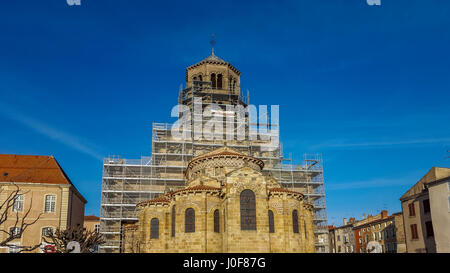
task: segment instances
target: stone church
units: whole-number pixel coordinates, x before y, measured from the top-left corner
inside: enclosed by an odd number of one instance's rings
[[[137,204],[139,211],[138,223],[123,225],[122,250],[129,253],[173,253],[178,252],[217,253],[241,253],[245,252],[262,253],[276,252],[287,253],[310,253],[315,251],[313,224],[313,206],[305,201],[302,193],[283,188],[272,176],[263,174],[264,162],[225,146],[210,152],[197,156],[190,160],[184,173],[187,186],[181,190],[171,191],[154,199]]]

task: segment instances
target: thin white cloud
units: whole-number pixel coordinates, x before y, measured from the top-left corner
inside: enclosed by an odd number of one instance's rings
[[[12,120],[16,121],[24,125],[38,133],[57,141],[73,149],[99,160],[103,160],[103,156],[90,147],[95,146],[77,137],[58,130],[49,126],[22,113],[0,102],[0,113]]]
[[[385,147],[403,145],[426,144],[450,144],[450,138],[426,138],[422,139],[415,139],[409,140],[391,141],[357,142],[333,142],[333,141],[320,144],[313,146],[316,148],[330,147],[331,148],[356,148],[360,147],[365,148],[379,148],[385,146]]]
[[[325,184],[326,191],[336,191],[354,189],[382,188],[402,186],[406,186],[407,185],[411,186],[415,184],[421,177],[418,171],[417,173],[407,175],[403,177],[393,178],[391,177],[387,178],[385,177],[377,178],[361,181],[338,183],[329,182]]]

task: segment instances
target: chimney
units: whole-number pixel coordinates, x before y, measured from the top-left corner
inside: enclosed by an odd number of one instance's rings
[[[367,214],[363,213],[363,219],[366,219],[366,215]]]
[[[347,225],[347,218],[343,218],[343,221],[344,225]]]
[[[349,223],[354,223],[355,222],[355,218],[353,217],[352,216],[349,220]]]
[[[381,213],[381,218],[384,219],[388,217],[388,211],[386,210],[382,210]]]

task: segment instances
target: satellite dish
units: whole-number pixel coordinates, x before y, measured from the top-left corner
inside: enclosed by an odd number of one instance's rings
[[[79,253],[81,252],[81,248],[79,243],[75,241],[70,241],[67,245],[66,249],[68,253]]]
[[[367,253],[382,253],[382,248],[380,244],[378,242],[374,241],[370,241],[367,245],[366,250]]]

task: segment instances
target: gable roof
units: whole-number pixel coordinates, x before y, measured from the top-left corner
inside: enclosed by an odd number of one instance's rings
[[[403,200],[409,197],[414,196],[421,193],[424,189],[425,185],[436,181],[439,180],[450,177],[450,168],[436,167],[432,167],[425,175],[406,192],[399,200]]]
[[[32,183],[53,184],[64,184],[73,186],[75,191],[85,203],[87,202],[81,194],[77,190],[67,175],[53,156],[23,155],[0,154],[0,182]]]
[[[60,184],[72,184],[70,180],[59,165],[53,156],[18,155],[0,154],[0,182],[14,182],[37,183]]]

